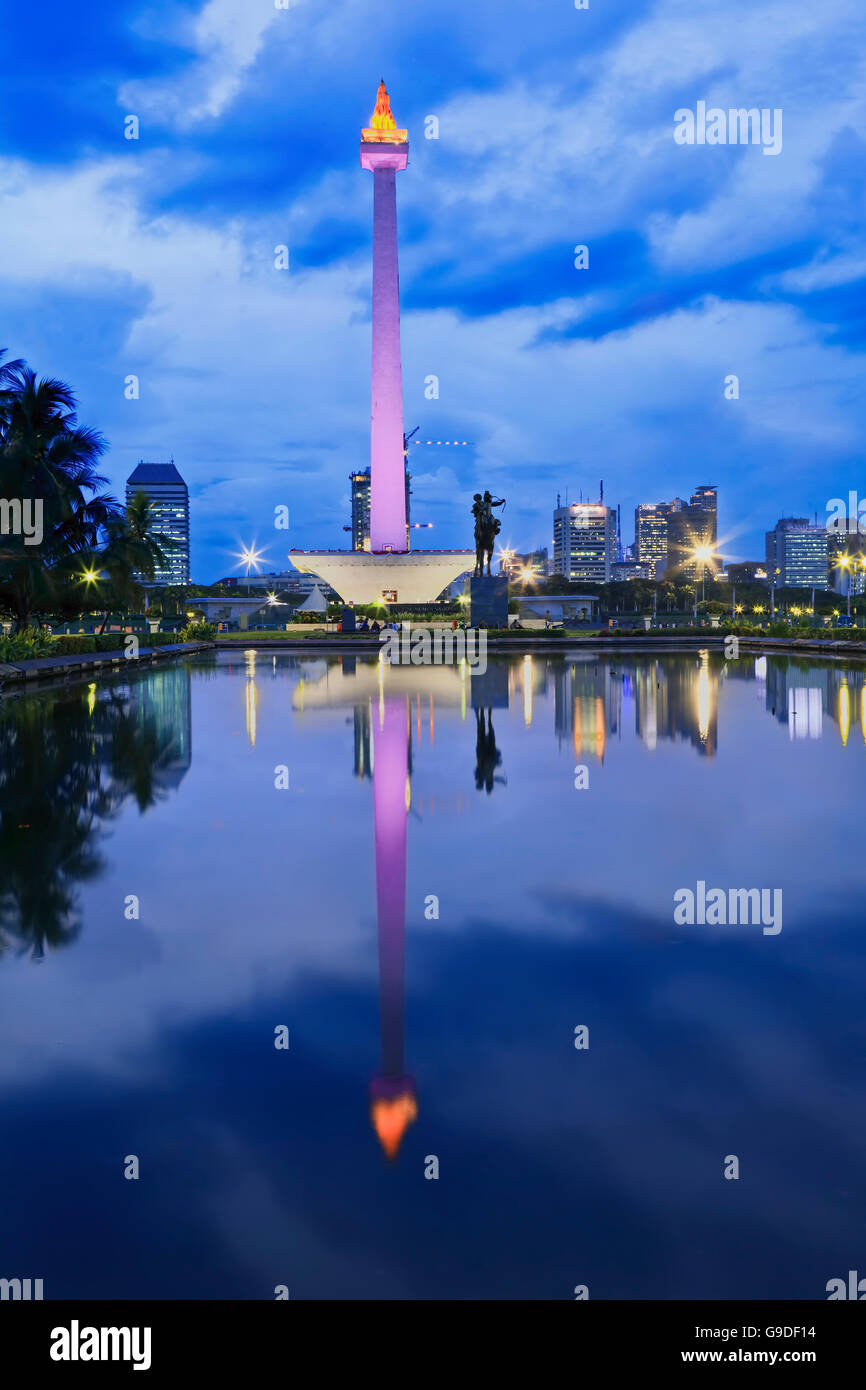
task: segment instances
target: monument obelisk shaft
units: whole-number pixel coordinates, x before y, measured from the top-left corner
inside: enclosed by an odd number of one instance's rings
[[[369,127],[361,130],[360,163],[374,175],[370,504],[370,538],[359,550],[290,550],[296,568],[332,586],[348,604],[433,603],[454,579],[471,567],[471,552],[464,550],[408,550],[403,417],[396,200],[396,172],[408,167],[408,130],[396,128],[386,88],[382,81]]]
[[[385,86],[381,83],[370,127],[362,130],[361,165],[374,174],[372,317],[371,448],[370,550],[402,552],[407,549],[405,480],[396,195],[396,172],[408,165],[408,132],[396,128]]]

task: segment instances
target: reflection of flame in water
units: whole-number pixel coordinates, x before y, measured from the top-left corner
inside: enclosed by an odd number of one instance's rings
[[[532,656],[528,654],[524,656],[522,672],[524,716],[525,725],[531,726],[533,714],[533,675]]]
[[[698,678],[697,691],[699,735],[702,742],[706,742],[709,731],[710,719],[710,689],[709,670],[706,658],[702,662]]]
[[[840,729],[843,746],[847,745],[850,730],[851,716],[851,704],[849,686],[842,684],[839,691],[839,719]]]
[[[371,1119],[377,1136],[388,1159],[393,1160],[396,1156],[406,1130],[416,1119],[418,1114],[417,1102],[413,1093],[407,1090],[390,1099],[383,1096],[373,1099],[371,1103]]]
[[[96,698],[96,692],[97,688],[96,683],[90,683],[88,686],[88,699],[87,701],[89,714],[93,714],[95,708]]]

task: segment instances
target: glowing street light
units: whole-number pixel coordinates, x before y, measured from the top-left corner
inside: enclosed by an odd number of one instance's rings
[[[240,561],[246,568],[246,574],[248,581],[251,569],[259,570],[260,566],[260,561],[264,553],[263,551],[257,551],[254,545],[248,547],[244,547],[238,557]],[[248,596],[250,593],[250,587],[248,582]]]
[[[705,580],[707,563],[714,558],[714,551],[711,545],[701,544],[692,552],[691,559],[701,564],[702,591],[701,596],[703,602],[705,599]],[[695,580],[694,599],[694,617],[697,621],[697,584]]]

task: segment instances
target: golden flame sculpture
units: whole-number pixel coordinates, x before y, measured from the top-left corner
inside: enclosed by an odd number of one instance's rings
[[[398,129],[390,107],[389,97],[383,78],[379,85],[375,109],[370,119],[370,126],[361,130],[362,143],[408,143],[408,129]]]

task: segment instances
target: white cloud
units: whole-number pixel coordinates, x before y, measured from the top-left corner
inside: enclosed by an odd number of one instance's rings
[[[278,22],[288,23],[288,8],[277,10],[272,0],[208,0],[197,15],[178,17],[176,24],[177,38],[194,52],[194,60],[177,78],[155,81],[148,79],[134,80],[121,85],[118,100],[131,112],[184,128],[221,115],[237,96],[261,52],[267,31]],[[291,0],[291,9],[301,1]]]

